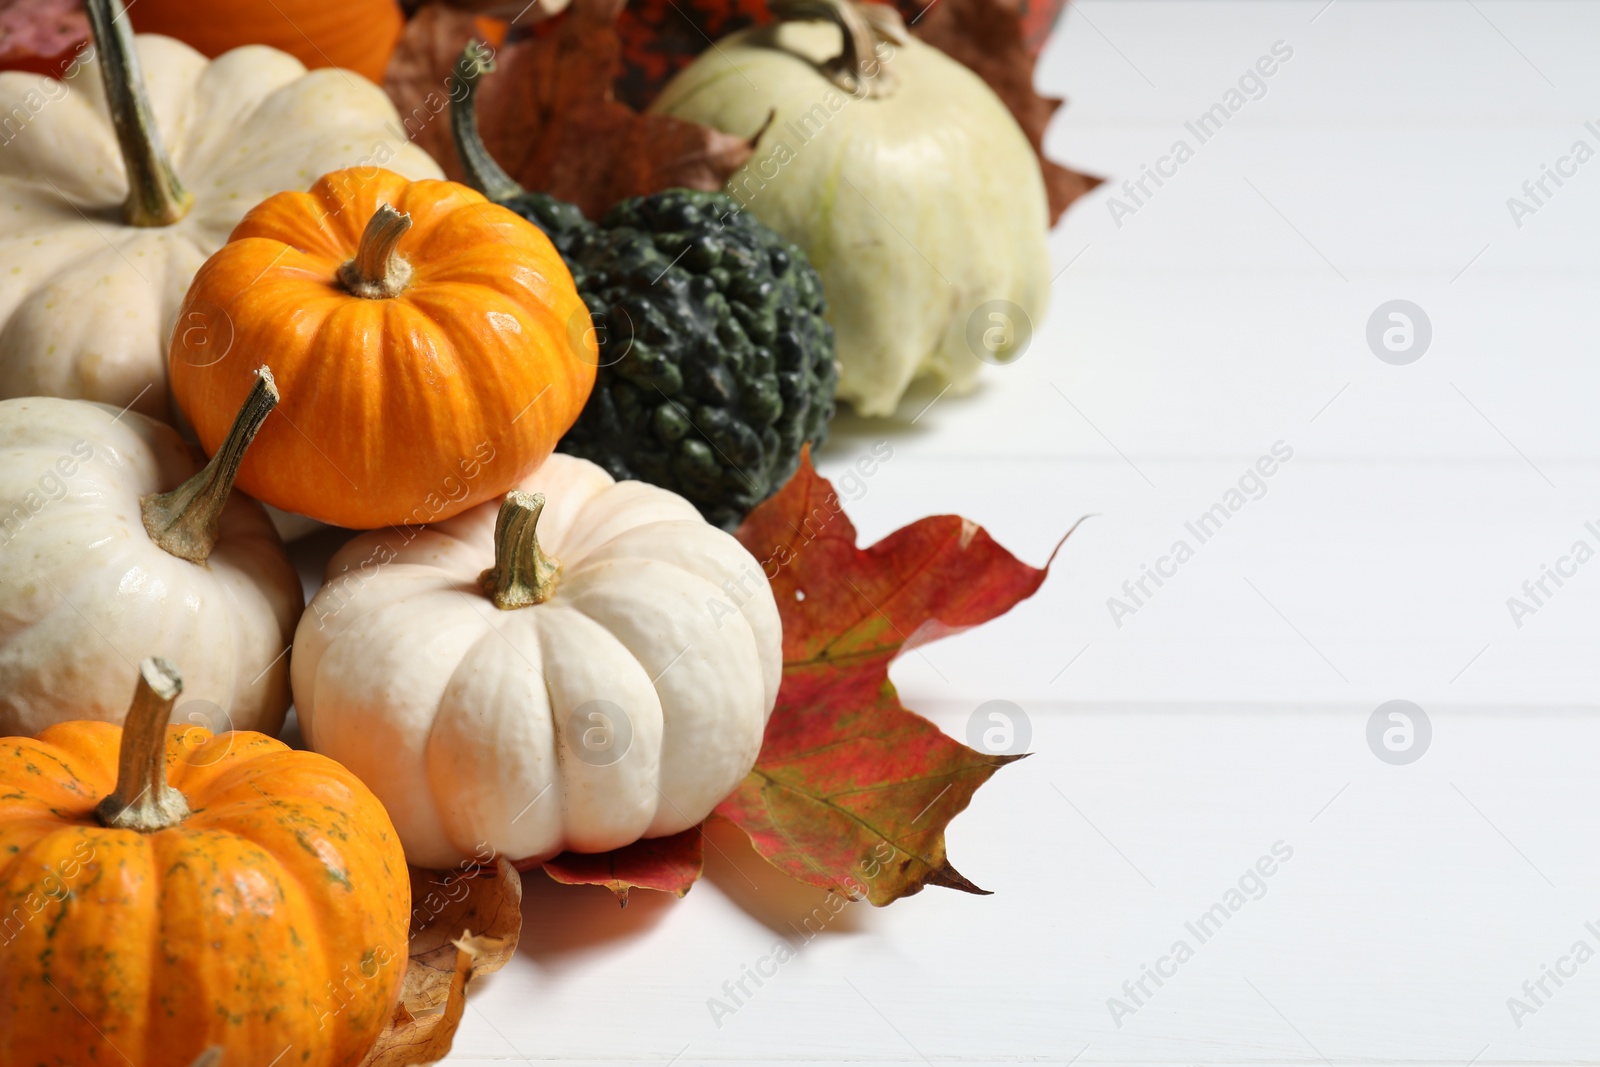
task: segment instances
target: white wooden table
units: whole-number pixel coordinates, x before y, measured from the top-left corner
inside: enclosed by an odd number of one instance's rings
[[[931,890],[881,911],[854,903],[719,1026],[707,1004],[822,900],[769,869],[732,831],[713,835],[706,878],[682,902],[639,890],[625,911],[603,889],[567,889],[529,875],[524,938],[516,962],[478,988],[450,1063],[696,1064],[1600,1062],[1600,961],[1572,957],[1576,941],[1600,953],[1600,560],[1579,567],[1518,621],[1506,602],[1600,528],[1600,161],[1560,164],[1578,139],[1600,151],[1600,5],[1556,2],[1088,2],[1076,3],[1042,58],[1040,88],[1071,99],[1049,138],[1057,157],[1115,179],[1075,208],[1053,234],[1054,306],[1028,352],[969,398],[911,396],[894,422],[841,418],[820,465],[835,473],[882,438],[895,452],[849,508],[867,541],[930,512],[960,512],[1036,564],[1075,517],[1093,511],[1039,595],[989,626],[929,647],[894,670],[905,702],[959,737],[978,703],[1006,698],[1026,710],[1037,755],[997,775],[948,835],[953,862],[994,897]],[[1405,766],[1379,760],[1366,740],[1372,710],[1392,698],[1416,702],[1433,727],[1425,755]],[[1408,366],[1382,362],[1366,341],[1369,316],[1397,298],[1419,305],[1431,324],[1431,344]],[[1294,455],[1202,545],[1184,530],[1279,441]],[[1293,52],[1203,145],[1186,129],[1280,41]],[[1196,553],[1120,619],[1106,605],[1184,537]],[[1159,163],[1181,137],[1196,151],[1136,204],[1115,185]],[[1545,165],[1576,172],[1518,220],[1506,205]],[[1293,853],[1266,879],[1247,874],[1275,848]],[[1227,915],[1196,934],[1188,927],[1219,903]]]

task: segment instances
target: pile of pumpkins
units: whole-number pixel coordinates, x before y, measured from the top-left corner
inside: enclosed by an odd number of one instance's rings
[[[0,494],[0,1066],[65,1062],[188,1063],[213,1045],[241,1064],[283,1047],[301,1064],[357,1064],[389,1018],[406,968],[410,865],[430,868],[608,850],[698,825],[753,767],[782,676],[780,614],[760,565],[725,529],[762,494],[707,503],[555,450],[604,389],[614,407],[647,380],[639,352],[603,359],[602,310],[585,304],[564,253],[600,293],[634,284],[608,257],[664,252],[668,236],[708,224],[708,201],[646,198],[592,233],[482,164],[475,175],[496,198],[447,180],[416,146],[392,143],[396,112],[370,81],[254,45],[209,60],[172,38],[133,35],[117,0],[87,0],[97,53],[66,82],[0,74],[0,113],[18,105],[29,120],[0,154]],[[694,374],[647,414],[664,450],[687,423],[721,417],[708,389],[737,408],[779,481],[826,424],[836,380],[873,411],[961,332],[947,291],[919,272],[890,280],[927,293],[875,311],[838,286],[875,290],[907,260],[860,243],[867,207],[837,203],[821,238],[805,217],[818,207],[774,199],[776,216],[662,286],[686,307],[721,309],[716,322],[689,313],[641,343],[720,351],[720,371]],[[772,30],[832,92],[887,93],[891,69],[912,80],[930,56],[842,0],[804,8]],[[265,507],[356,530],[310,603]],[[708,103],[716,72],[690,68],[660,106],[737,128],[762,118],[746,93]],[[915,238],[936,251],[995,243],[951,222],[955,205],[916,204]],[[1043,195],[1015,168],[982,181],[1023,185],[1010,225],[1043,248]],[[1038,306],[1044,290],[1013,250],[996,292]],[[878,32],[904,49],[875,90],[859,62]],[[753,41],[716,62],[780,63],[768,45]],[[309,752],[276,741],[293,702]],[[753,248],[764,258],[760,285],[729,267]],[[904,205],[888,171],[866,193]],[[879,371],[844,349],[882,348]],[[791,166],[829,167],[820,152]]]

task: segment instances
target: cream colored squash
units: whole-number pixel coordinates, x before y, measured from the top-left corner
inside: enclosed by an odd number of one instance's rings
[[[191,450],[170,427],[136,413],[89,402],[40,397],[0,400],[0,736],[32,735],[57,722],[93,719],[122,723],[141,660],[154,655],[184,659],[186,684],[179,720],[212,730],[245,729],[276,735],[289,705],[287,647],[304,602],[299,578],[259,504],[230,490],[239,459],[277,399],[269,374],[261,378],[219,454],[200,471]]]
[[[760,219],[801,246],[823,278],[842,369],[838,394],[864,415],[890,415],[912,379],[928,374],[961,392],[973,387],[983,361],[1002,363],[1019,352],[1046,311],[1049,287],[1047,202],[1037,160],[1024,134],[999,98],[967,67],[905,33],[897,15],[885,5],[841,0],[775,0],[770,6],[780,22],[734,34],[703,54],[669,83],[651,109],[746,137],[761,133],[753,159],[728,182],[728,191]]]
[[[597,464],[557,453],[499,505],[487,503],[430,528],[371,532],[352,541],[330,562],[327,582],[311,601],[296,634],[293,679],[297,710],[309,746],[351,768],[379,797],[395,822],[411,864],[444,868],[491,850],[513,860],[544,858],[564,850],[598,852],[687,829],[704,819],[753,767],[781,676],[781,623],[762,568],[734,538],[707,523],[683,497],[639,481],[615,482]]]
[[[131,37],[116,0],[90,0],[99,60],[78,61],[61,81],[18,72],[0,75],[0,398],[36,395],[91,399],[165,418],[169,410],[166,383],[167,341],[175,326],[186,332],[193,359],[227,358],[232,339],[223,332],[173,322],[197,266],[221,246],[244,213],[273,192],[306,188],[326,172],[360,164],[385,167],[413,179],[442,177],[431,157],[409,142],[393,107],[379,88],[347,70],[308,71],[291,55],[263,46],[242,47],[211,61],[181,42],[157,36]],[[109,105],[102,69],[113,69]]]

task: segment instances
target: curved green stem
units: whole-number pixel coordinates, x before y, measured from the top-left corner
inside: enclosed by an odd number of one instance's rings
[[[546,501],[543,494],[514,490],[508,493],[497,516],[494,538],[496,565],[480,574],[479,582],[498,609],[511,610],[542,603],[554,594],[562,565],[541,551],[537,538],[536,525]]]
[[[888,97],[899,85],[891,68],[875,59],[878,40],[887,40],[897,44],[905,44],[907,36],[904,25],[896,11],[886,5],[874,3],[859,4],[851,0],[770,0],[769,9],[779,21],[826,21],[834,24],[841,30],[842,46],[840,54],[824,64],[823,71],[838,87],[853,95],[863,89],[869,98]],[[868,71],[869,60],[873,69]]]
[[[455,73],[464,84],[464,94],[461,100],[452,103],[450,116],[451,128],[456,150],[469,184],[495,202],[502,202],[527,192],[494,159],[483,142],[478,124],[476,102],[477,84],[483,74],[495,70],[495,64],[491,53],[483,42],[473,40],[468,42],[456,65]]]
[[[175,224],[187,214],[194,199],[177,177],[157,129],[137,57],[132,30],[121,0],[87,0],[86,6],[102,76],[108,108],[123,157],[129,188],[123,211],[126,223],[138,227],[160,227]]]
[[[152,833],[178,825],[191,813],[184,795],[168,784],[166,774],[166,744],[167,726],[173,705],[182,691],[181,677],[172,663],[153,657],[141,661],[136,690],[124,724],[119,753],[118,777],[114,790],[96,807],[96,816],[105,827]]]
[[[398,242],[412,227],[412,218],[387,204],[381,204],[364,231],[355,257],[343,264],[338,273],[339,280],[351,294],[367,299],[385,299],[397,296],[409,286],[413,273],[412,267],[397,251]]]
[[[143,524],[152,541],[170,554],[197,563],[204,563],[216,545],[221,516],[245,453],[263,423],[281,397],[270,370],[264,366],[258,370],[258,377],[221,446],[202,469],[170,492],[149,495],[141,501]]]

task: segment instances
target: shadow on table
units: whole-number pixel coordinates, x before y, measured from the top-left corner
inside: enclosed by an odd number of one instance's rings
[[[855,933],[872,927],[871,905],[849,902],[824,890],[794,880],[759,856],[742,830],[723,819],[714,818],[705,825],[705,877],[742,910],[780,936],[798,945],[819,936]]]
[[[817,455],[819,462],[846,460],[870,452],[874,445],[885,440],[900,442],[936,432],[941,409],[973,404],[992,384],[981,379],[972,391],[957,398],[929,378],[914,382],[902,398],[893,415],[885,417],[863,417],[855,413],[849,404],[841,402],[829,428],[829,439]]]
[[[523,873],[523,928],[517,951],[541,963],[554,964],[567,957],[643,935],[668,915],[677,899],[669,894],[633,889],[625,909],[610,890],[599,886],[575,886],[556,883],[539,868]]]

